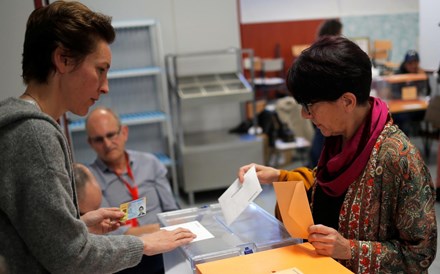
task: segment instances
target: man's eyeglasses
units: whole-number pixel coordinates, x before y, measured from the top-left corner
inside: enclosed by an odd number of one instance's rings
[[[104,142],[104,139],[109,139],[107,140],[113,141],[120,133],[121,129],[120,127],[117,131],[109,132],[104,136],[89,137],[90,141],[93,143],[100,144]]]
[[[313,104],[314,103],[300,103],[302,107],[306,112],[308,115],[311,115],[311,113],[310,109]]]

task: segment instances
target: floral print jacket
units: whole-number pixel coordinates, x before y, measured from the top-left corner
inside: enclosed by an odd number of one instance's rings
[[[435,191],[429,171],[416,147],[412,144],[404,133],[389,121],[376,142],[369,160],[363,173],[356,181],[351,184],[346,194],[339,216],[339,234],[350,240],[352,259],[339,261],[355,273],[426,273],[428,268],[435,258],[437,245],[437,231],[435,209]],[[286,181],[295,171],[282,171],[280,177]]]

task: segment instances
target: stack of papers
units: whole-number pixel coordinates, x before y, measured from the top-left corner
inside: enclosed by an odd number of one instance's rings
[[[197,235],[195,236],[197,237],[190,242],[194,242],[207,239],[214,238],[214,235],[213,235],[201,224],[197,221],[194,221],[185,223],[165,227],[161,228],[170,231],[179,228],[184,228],[190,230],[193,234]]]

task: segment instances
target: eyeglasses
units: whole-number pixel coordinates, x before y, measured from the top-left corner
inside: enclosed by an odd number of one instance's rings
[[[110,141],[114,141],[117,136],[119,136],[121,129],[120,127],[117,131],[109,132],[104,136],[89,137],[89,139],[92,143],[101,144],[104,142],[104,139],[108,139]]]
[[[302,107],[307,113],[309,115],[311,115],[311,113],[310,109],[314,103],[300,103]]]

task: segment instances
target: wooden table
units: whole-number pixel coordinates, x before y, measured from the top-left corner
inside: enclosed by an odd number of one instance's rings
[[[387,100],[398,99],[413,100],[417,100],[418,96],[424,95],[427,89],[428,81],[427,82],[428,76],[422,73],[416,74],[408,73],[410,74],[397,74],[382,76],[378,76],[373,78],[372,88],[375,89],[379,97]]]
[[[428,78],[426,74],[418,73],[408,73],[406,74],[396,74],[384,76],[381,77],[383,80],[391,84],[398,83],[404,83],[420,81],[426,81]]]
[[[394,100],[389,100],[388,102],[389,110],[392,114],[408,112],[422,111],[426,111],[428,104],[429,103],[425,100],[419,100],[421,99],[413,100],[401,100],[398,99]]]
[[[405,132],[407,135],[415,131],[416,136],[420,136],[422,139],[424,154],[429,160],[430,152],[431,149],[432,137],[436,135],[429,129],[429,125],[424,119],[425,113],[429,103],[425,100],[415,99],[417,100],[389,100],[388,103],[389,110],[397,123],[401,127],[403,123],[408,122],[411,132]],[[405,127],[401,129],[405,131]]]

